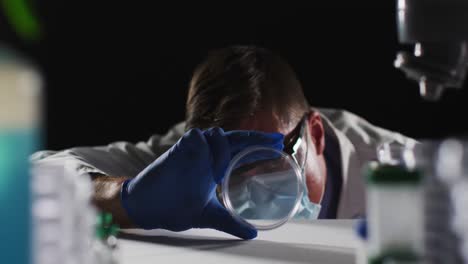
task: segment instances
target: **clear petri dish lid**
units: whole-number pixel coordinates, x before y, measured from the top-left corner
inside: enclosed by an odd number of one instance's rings
[[[231,215],[235,218],[260,230],[268,230],[276,228],[282,225],[292,218],[298,210],[303,193],[302,176],[299,166],[295,162],[292,157],[282,151],[272,148],[256,146],[248,148],[236,155],[231,161],[226,172],[222,185],[222,202]]]

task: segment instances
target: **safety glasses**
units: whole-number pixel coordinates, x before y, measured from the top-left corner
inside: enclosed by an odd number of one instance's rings
[[[285,140],[284,147],[283,151],[291,156],[301,169],[301,172],[304,173],[307,158],[308,150],[307,124],[307,122],[309,115],[308,111],[301,119],[301,120],[291,134],[292,136]]]

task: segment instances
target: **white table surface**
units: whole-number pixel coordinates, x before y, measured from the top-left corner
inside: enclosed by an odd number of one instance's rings
[[[260,231],[256,239],[249,241],[242,241],[232,236],[215,230],[203,229],[194,229],[182,232],[171,232],[163,230],[148,231],[127,229],[119,240],[120,246],[119,252],[121,264],[190,263],[216,264],[245,263],[344,263],[348,264],[355,263],[363,263],[363,244],[355,234],[354,229],[355,222],[351,220],[317,220],[309,222],[292,221],[275,230],[267,231]]]

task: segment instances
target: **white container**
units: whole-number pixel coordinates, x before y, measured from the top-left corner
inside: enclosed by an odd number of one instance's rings
[[[424,196],[423,187],[419,173],[415,171],[411,172],[401,167],[386,165],[382,165],[372,164],[368,179],[367,196],[367,215],[369,240],[368,241],[367,250],[369,258],[377,258],[384,255],[401,254],[407,254],[424,257]]]
[[[94,263],[92,252],[92,245],[95,238],[95,224],[97,215],[94,207],[91,203],[92,186],[89,177],[77,177],[73,163],[49,162],[37,162],[33,168],[33,226],[34,233],[33,237],[34,253],[34,264],[64,263],[69,264],[75,263],[90,264]]]

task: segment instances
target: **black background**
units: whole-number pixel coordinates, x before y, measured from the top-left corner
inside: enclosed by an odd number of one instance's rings
[[[278,4],[243,4],[234,2],[219,4],[178,3],[173,5],[145,4],[136,1],[88,3],[76,4],[44,1],[34,3],[44,30],[43,38],[38,42],[25,42],[16,35],[4,17],[0,15],[0,39],[16,48],[39,65],[44,76],[46,100],[45,147],[49,149],[61,149],[78,145],[100,145],[119,140],[134,141],[146,140],[152,133],[164,133],[173,124],[183,120],[187,87],[193,69],[203,58],[210,49],[235,44],[254,44],[275,50],[291,63],[303,84],[306,95],[313,106],[343,108],[360,115],[375,124],[417,138],[438,138],[465,134],[468,130],[468,124],[464,122],[465,107],[468,101],[468,89],[447,92],[441,101],[436,103],[426,102],[419,97],[417,84],[406,79],[403,73],[393,67],[396,52],[403,48],[397,41],[395,6],[394,1],[374,1],[370,4],[365,2],[339,1]]]

